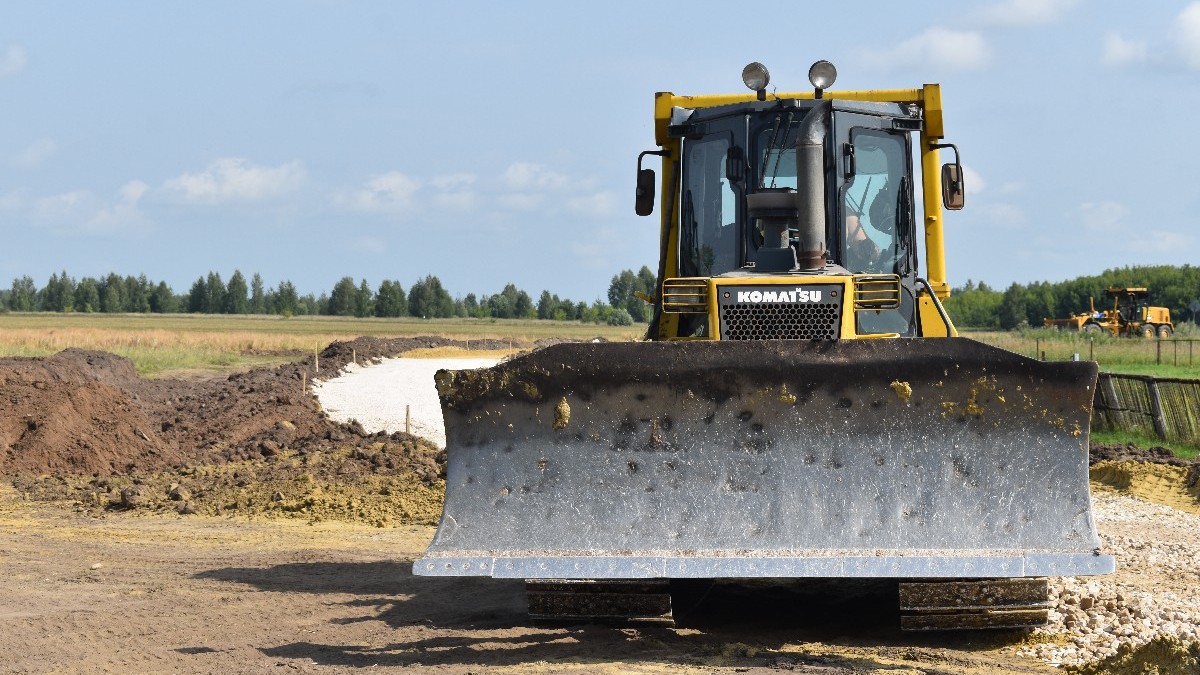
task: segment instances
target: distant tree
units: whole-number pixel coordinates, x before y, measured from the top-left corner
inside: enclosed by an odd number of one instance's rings
[[[154,313],[172,313],[178,311],[177,297],[165,282],[160,282],[149,295],[149,303],[150,311]]]
[[[454,302],[437,277],[430,275],[414,283],[408,294],[409,312],[411,316],[423,318],[444,318],[453,316],[454,310]]]
[[[298,294],[293,284],[286,280],[280,282],[276,288],[271,290],[267,295],[267,309],[270,313],[288,316],[299,314],[300,303]]]
[[[256,272],[252,278],[249,305],[249,311],[254,314],[265,314],[267,311],[264,284],[263,280],[260,274]]]
[[[1025,289],[1014,282],[1004,293],[999,308],[999,320],[1001,328],[1010,330],[1028,323],[1025,293]]]
[[[375,298],[373,293],[365,278],[361,280],[355,296],[354,317],[362,318],[374,315]]]
[[[207,282],[204,277],[199,277],[192,285],[187,297],[188,297],[186,306],[189,313],[203,313],[208,312],[209,292],[207,286]]]
[[[342,316],[352,316],[356,314],[357,304],[358,288],[351,277],[345,276],[338,281],[329,296],[327,314]]]
[[[9,308],[13,311],[19,311],[26,312],[35,310],[37,301],[37,290],[32,277],[26,275],[13,280],[9,296]]]
[[[223,310],[225,303],[226,288],[219,273],[210,270],[206,280],[206,287],[208,295],[206,305],[204,311],[208,313],[219,313]]]
[[[120,313],[126,311],[125,290],[124,280],[114,273],[110,273],[102,280],[100,291],[101,311],[105,313]]]
[[[226,314],[245,314],[249,312],[249,300],[247,296],[248,290],[245,276],[236,268],[227,285],[222,310]]]
[[[407,297],[400,283],[395,281],[383,280],[380,285],[377,292],[374,310],[375,315],[381,317],[399,317],[407,314]]]
[[[553,296],[548,290],[544,290],[539,297],[537,305],[537,317],[540,319],[550,319],[554,317],[554,313],[558,306],[557,296]]]
[[[80,280],[76,286],[74,296],[74,306],[77,312],[91,313],[100,311],[102,310],[99,291],[99,284],[96,279],[89,277],[85,277]]]
[[[654,297],[657,282],[655,274],[647,267],[643,266],[636,274],[631,270],[624,270],[612,278],[608,293],[609,302],[612,307],[625,309],[635,321],[644,322],[649,318],[648,305],[636,294],[640,293],[648,297]]]
[[[62,275],[52,274],[46,285],[39,294],[40,298],[40,307],[43,311],[64,312],[74,311],[74,302],[75,282],[64,269]]]
[[[633,325],[634,321],[630,313],[623,308],[615,308],[610,314],[607,320],[608,325],[621,326],[628,326]]]

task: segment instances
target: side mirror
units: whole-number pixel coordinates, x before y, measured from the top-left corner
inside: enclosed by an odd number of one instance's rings
[[[956,162],[943,164],[941,171],[941,178],[942,196],[944,207],[948,210],[961,210],[965,203],[965,189],[961,165]]]
[[[639,216],[648,216],[653,212],[655,196],[655,173],[653,169],[639,169],[637,173],[637,180],[635,206],[635,213]]]

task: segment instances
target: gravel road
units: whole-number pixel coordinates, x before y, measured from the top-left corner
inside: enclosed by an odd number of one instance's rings
[[[348,365],[343,374],[330,380],[313,382],[313,391],[321,405],[331,418],[342,423],[357,420],[368,433],[406,431],[406,415],[410,426],[409,433],[428,439],[440,447],[445,447],[445,431],[433,375],[440,369],[472,369],[489,367],[497,363],[497,359],[477,358],[389,358],[369,366]]]

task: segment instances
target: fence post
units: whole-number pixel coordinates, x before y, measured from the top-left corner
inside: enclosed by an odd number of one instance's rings
[[[1089,361],[1094,361],[1094,338],[1089,338]]]
[[[1161,366],[1161,348],[1162,340],[1156,340],[1156,364]]]
[[[1151,406],[1152,419],[1156,434],[1163,440],[1167,440],[1167,431],[1160,396],[1156,379],[1151,376],[1148,380],[1148,390]]]
[[[1106,406],[1104,413],[1108,423],[1110,431],[1114,431],[1123,430],[1118,417],[1119,412],[1122,407],[1120,400],[1119,400],[1112,376],[1106,373],[1102,373],[1099,378],[1099,382],[1102,392],[1102,399]]]

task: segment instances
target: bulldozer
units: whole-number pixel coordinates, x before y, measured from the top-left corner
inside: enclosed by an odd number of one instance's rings
[[[765,583],[839,583],[867,579],[896,581],[899,624],[905,630],[1027,628],[1047,621],[1047,577],[1110,574],[1115,561],[1100,550],[1088,489],[1088,431],[1098,366],[1093,362],[1045,363],[960,337],[941,303],[949,294],[944,265],[943,213],[965,204],[964,175],[956,145],[944,143],[941,87],[836,91],[834,64],[820,60],[809,69],[810,91],[770,93],[766,66],[753,62],[742,71],[749,93],[689,96],[658,92],[653,103],[656,147],[638,155],[636,214],[660,213],[659,285],[645,341],[624,343],[563,343],[485,369],[438,372],[436,380],[447,433],[446,494],[441,522],[414,575],[523,579],[533,619],[672,622],[672,585],[700,579]],[[643,162],[658,156],[661,176]]]

